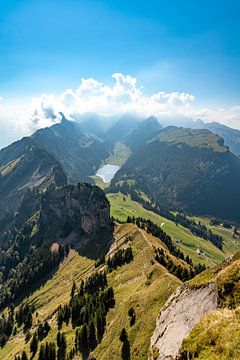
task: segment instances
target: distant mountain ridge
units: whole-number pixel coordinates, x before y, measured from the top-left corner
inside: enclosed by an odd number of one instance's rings
[[[83,133],[79,125],[75,122],[69,121],[63,116],[62,123],[54,125],[49,128],[39,130],[33,134],[31,138],[42,148],[49,152],[62,166],[69,181],[72,182],[91,182],[90,176],[94,175],[100,165],[102,160],[106,158],[110,150],[110,145],[105,141],[96,136]]]
[[[111,189],[117,189],[120,183],[124,186],[131,183],[156,200],[164,207],[234,219],[237,219],[238,206],[237,201],[238,196],[239,166],[239,161],[224,144],[223,138],[206,129],[187,129],[171,126],[163,129],[155,117],[150,117],[141,121],[133,116],[127,114],[116,122],[106,133],[99,136],[84,133],[78,123],[66,119],[62,113],[62,122],[47,128],[39,130],[30,137],[21,140],[0,151],[0,193],[2,193],[2,205],[8,200],[7,208],[3,205],[0,220],[4,224],[11,215],[8,209],[14,209],[15,204],[19,201],[27,189],[39,188],[47,183],[61,184],[81,182],[93,182],[92,177],[103,162],[111,153],[117,141],[121,141],[131,150],[132,154],[125,164],[116,175],[111,184]],[[216,195],[219,190],[220,196]],[[233,207],[229,206],[232,201]]]
[[[225,145],[227,145],[231,151],[235,154],[239,156],[240,154],[240,130],[234,129],[222,124],[215,122],[211,122],[213,123],[205,123],[204,127],[216,134],[222,137],[224,140]]]
[[[132,130],[130,134],[126,136],[125,142],[130,148],[133,151],[143,146],[145,142],[149,140],[163,128],[155,117],[152,116],[138,123],[136,128]]]
[[[46,187],[52,185],[65,184],[67,183],[67,179],[61,165],[47,152],[37,146],[31,138],[25,138],[0,151],[0,206],[1,212],[0,216],[1,232],[12,218],[14,213],[27,192]]]
[[[106,137],[109,141],[114,142],[123,140],[129,135],[130,135],[133,130],[136,129],[139,123],[139,119],[130,114],[125,114],[116,122],[111,126],[105,134]]]

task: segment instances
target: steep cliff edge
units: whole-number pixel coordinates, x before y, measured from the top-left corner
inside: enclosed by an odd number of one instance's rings
[[[103,191],[97,187],[85,184],[59,186],[50,185],[47,189],[28,191],[14,214],[13,224],[4,235],[4,241],[0,248],[0,308],[14,301],[19,297],[25,295],[36,282],[43,281],[46,276],[55,271],[62,260],[68,255],[69,247],[76,249],[84,255],[94,258],[101,249],[105,249],[112,238],[112,233],[109,203]],[[104,236],[101,236],[100,232],[104,230]],[[104,239],[100,247],[100,238]]]
[[[215,357],[217,350],[217,341],[210,341],[214,327],[209,326],[209,321],[216,321],[215,311],[221,312],[218,315],[219,320],[223,311],[227,312],[235,311],[240,303],[240,260],[239,262],[240,255],[238,252],[235,256],[212,269],[206,271],[177,289],[175,293],[171,296],[158,317],[153,335],[151,339],[151,360],[179,359],[189,359],[198,358],[201,351],[205,351],[208,345]],[[233,332],[232,337],[234,340],[239,339],[239,330],[237,327],[235,333]],[[226,316],[222,316],[225,322],[224,325],[226,328]],[[203,336],[206,328],[209,335]],[[204,323],[204,319],[208,319],[208,324]],[[204,358],[210,358],[208,353]],[[229,321],[233,316],[228,315]],[[203,343],[201,348],[201,339]],[[237,358],[232,356],[233,359]]]
[[[78,184],[76,185],[68,185],[50,189],[42,195],[39,205],[40,223],[39,234],[44,233],[50,240],[53,236],[55,240],[65,238],[71,234],[74,234],[79,240],[83,236],[87,236],[91,237],[96,235],[100,231],[105,229],[109,230],[111,226],[110,217],[110,205],[104,193],[100,188],[86,184]]]

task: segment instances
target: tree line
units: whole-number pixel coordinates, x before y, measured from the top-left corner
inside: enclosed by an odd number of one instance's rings
[[[128,216],[126,222],[133,223],[137,225],[138,227],[143,229],[154,236],[160,239],[167,247],[170,253],[174,256],[182,260],[187,262],[191,267],[189,271],[185,268],[181,269],[180,264],[178,268],[175,264],[173,264],[170,258],[168,262],[165,258],[165,254],[160,251],[162,249],[156,250],[155,258],[158,262],[162,261],[162,265],[166,267],[168,266],[168,270],[178,277],[182,280],[185,281],[206,269],[205,265],[200,263],[194,267],[192,260],[189,256],[185,256],[181,250],[174,245],[172,240],[170,236],[165,232],[157,225],[150,220],[151,219],[137,218]]]
[[[133,259],[133,255],[132,248],[130,247],[125,248],[127,249],[120,249],[115,252],[112,256],[108,258],[107,263],[108,268],[110,272],[119,267],[125,264],[130,263]]]
[[[58,327],[60,330],[64,322],[67,324],[71,323],[73,329],[76,328],[75,339],[75,352],[80,353],[84,356],[94,349],[101,341],[105,331],[106,323],[106,316],[110,308],[115,306],[114,292],[112,287],[108,287],[106,273],[104,272],[95,272],[84,281],[82,281],[78,289],[74,281],[72,288],[70,300],[69,303],[58,308],[57,317]]]
[[[199,264],[194,266],[190,266],[189,269],[179,264],[179,265],[174,264],[174,263],[170,257],[165,253],[163,249],[159,248],[155,248],[155,260],[165,267],[168,271],[177,277],[183,282],[189,280],[198,274],[206,269],[205,264]]]
[[[181,225],[184,227],[189,229],[193,234],[211,242],[222,251],[223,245],[223,238],[221,235],[215,234],[203,224],[201,222],[197,222],[191,219],[182,213],[177,213],[176,215],[169,211],[160,207],[156,201],[149,196],[149,201],[144,200],[139,194],[140,193],[134,185],[130,185],[124,182],[119,189],[119,185],[111,184],[111,188],[106,191],[111,192],[116,192],[120,191],[125,195],[129,194],[132,200],[142,204],[146,210],[152,211],[176,223],[176,225]]]
[[[12,303],[21,295],[27,292],[31,286],[38,282],[55,269],[69,252],[69,245],[64,246],[60,245],[58,251],[52,252],[48,243],[44,243],[39,247],[31,245],[21,262],[20,259],[16,266],[7,255],[5,261],[0,255],[0,279],[2,276],[2,280],[0,296],[0,309]],[[13,253],[13,258],[17,255]]]

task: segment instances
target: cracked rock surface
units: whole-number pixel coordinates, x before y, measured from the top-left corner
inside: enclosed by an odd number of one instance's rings
[[[183,340],[190,332],[196,323],[197,324],[203,316],[218,307],[216,284],[212,283],[207,286],[196,289],[190,289],[186,287],[179,287],[173,295],[169,299],[159,316],[157,320],[156,325],[151,341],[151,350],[155,349],[158,353],[158,360],[175,359],[177,355]]]

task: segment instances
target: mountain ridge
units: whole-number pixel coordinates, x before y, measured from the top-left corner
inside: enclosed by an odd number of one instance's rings
[[[219,137],[206,130],[190,130],[173,127],[161,130],[158,137],[149,142],[142,148],[131,155],[112,180],[109,192],[126,191],[129,187],[136,190],[140,190],[150,196],[162,206],[172,210],[183,210],[195,214],[215,216],[239,221],[239,205],[237,200],[240,195],[238,188],[238,184],[240,181],[240,162],[238,158],[230,152],[228,148],[223,145],[223,140]],[[205,138],[208,133],[209,141]],[[224,202],[224,207],[220,206]]]

